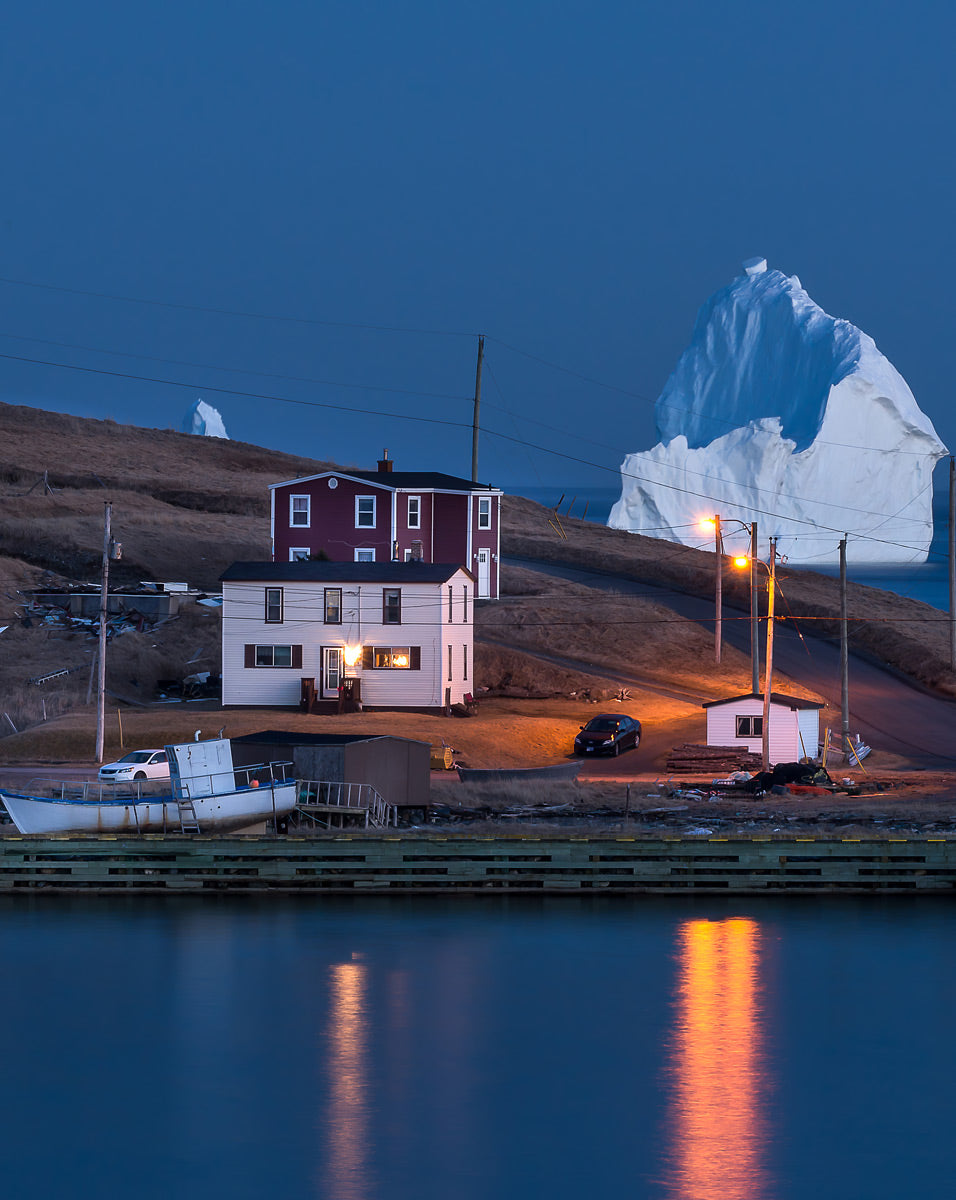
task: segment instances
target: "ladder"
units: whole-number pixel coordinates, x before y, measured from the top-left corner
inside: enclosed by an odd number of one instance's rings
[[[183,793],[178,800],[178,807],[182,833],[201,833],[192,798],[184,786]]]

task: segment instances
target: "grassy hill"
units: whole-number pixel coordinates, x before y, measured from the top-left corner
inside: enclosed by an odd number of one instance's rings
[[[0,723],[17,727],[85,705],[96,643],[87,631],[65,631],[20,621],[26,592],[85,582],[98,587],[105,499],[113,503],[112,533],[123,545],[123,558],[111,566],[111,586],[117,589],[144,581],[185,580],[195,587],[216,591],[220,572],[234,560],[269,557],[269,485],[336,465],[238,442],[135,427],[0,404],[0,624],[10,626],[0,637]],[[476,670],[478,683],[515,695],[567,693],[578,688],[608,686],[607,671],[713,696],[750,688],[746,658],[727,648],[719,674],[712,666],[711,640],[702,628],[676,618],[653,599],[602,593],[579,585],[556,586],[543,575],[511,568],[503,574],[504,600],[476,610]],[[545,508],[520,497],[504,498],[502,548],[506,555],[585,566],[695,594],[712,595],[714,561],[709,554],[563,517],[558,531]],[[956,684],[948,662],[948,630],[943,615],[925,605],[851,585],[851,613],[868,619],[853,625],[854,645],[944,692],[956,695]],[[146,633],[126,634],[110,643],[108,686],[115,696],[143,703],[153,699],[156,680],[198,670],[219,669],[219,614],[192,605],[179,619]],[[839,593],[834,579],[787,569],[784,587],[790,612],[813,619],[814,632],[835,630]],[[728,601],[748,605],[746,580],[729,577],[724,590]],[[71,672],[52,687],[32,685],[30,679],[60,668]]]

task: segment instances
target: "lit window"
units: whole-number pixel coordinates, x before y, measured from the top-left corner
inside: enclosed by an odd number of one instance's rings
[[[412,665],[412,655],[410,647],[374,647],[372,662],[374,669],[410,669]]]

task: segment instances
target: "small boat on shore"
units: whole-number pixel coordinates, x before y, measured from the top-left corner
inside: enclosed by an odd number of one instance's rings
[[[30,794],[0,789],[0,799],[21,835],[124,833],[138,834],[179,832],[212,833],[235,831],[289,815],[295,806],[298,787],[289,761],[234,768],[230,741],[226,738],[166,746],[170,767],[170,782],[117,784],[94,782],[69,783],[55,780],[40,781]]]

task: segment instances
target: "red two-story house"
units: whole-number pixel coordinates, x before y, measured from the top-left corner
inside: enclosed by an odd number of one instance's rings
[[[289,562],[323,553],[333,562],[403,562],[417,559],[427,563],[459,563],[475,576],[478,598],[499,597],[500,511],[501,489],[437,472],[395,472],[387,450],[376,471],[334,471],[271,485],[271,529],[273,562]]]

